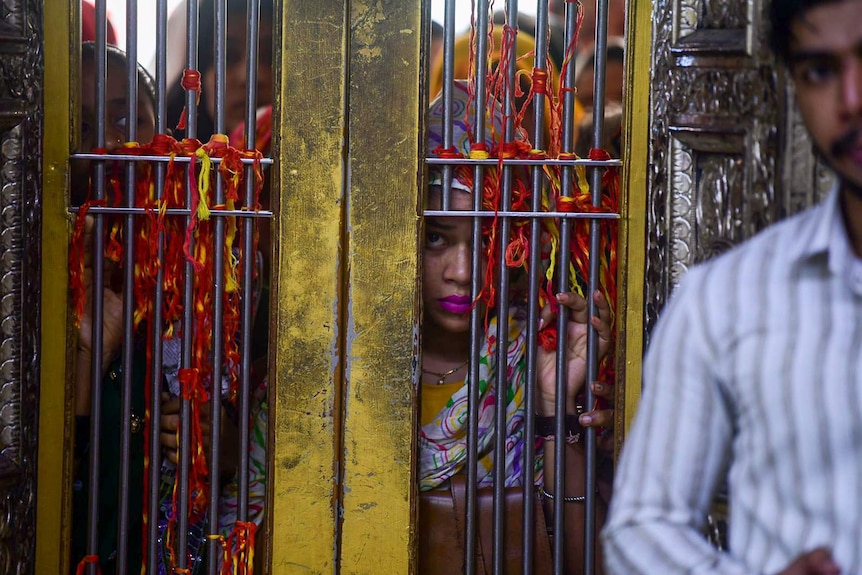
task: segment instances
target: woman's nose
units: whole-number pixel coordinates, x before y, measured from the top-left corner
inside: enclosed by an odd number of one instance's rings
[[[112,151],[121,148],[125,140],[125,133],[107,124],[105,131],[105,147],[108,151]]]
[[[447,276],[446,279],[452,281],[465,284],[469,283],[472,277],[472,249],[467,245],[459,245],[453,249],[452,257],[446,269]]]

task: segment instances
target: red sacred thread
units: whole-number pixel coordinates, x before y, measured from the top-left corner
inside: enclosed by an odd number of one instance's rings
[[[236,521],[234,528],[229,535],[227,539],[227,552],[229,559],[225,561],[222,567],[222,575],[249,575],[253,572],[254,558],[255,538],[257,526],[254,522],[246,522]]]
[[[485,142],[470,142],[470,148],[471,152],[489,153],[489,148]]]
[[[548,325],[538,332],[538,342],[545,351],[550,352],[555,351],[557,343],[557,328],[553,325]]]
[[[525,265],[529,251],[529,242],[523,231],[524,227],[520,227],[521,232],[513,239],[509,243],[506,249],[505,259],[507,267],[516,268]]]
[[[91,206],[106,206],[106,200],[88,200],[79,208],[70,243],[69,269],[70,281],[70,288],[74,314],[75,326],[80,328],[80,322],[85,310],[87,296],[86,292],[85,273],[86,250],[88,246],[84,246],[84,235],[87,212]]]
[[[240,285],[241,275],[236,273],[243,262],[238,233],[229,234],[223,246],[215,246],[212,220],[195,221],[196,226],[191,231],[184,216],[168,215],[168,209],[186,208],[187,181],[197,191],[196,177],[200,163],[191,170],[174,161],[175,156],[194,157],[202,146],[208,157],[223,157],[225,168],[210,172],[210,178],[223,177],[227,191],[240,189],[248,172],[253,180],[250,204],[241,209],[257,210],[263,181],[262,154],[257,150],[241,150],[225,145],[223,138],[216,137],[204,147],[196,140],[177,141],[168,135],[156,135],[152,143],[140,146],[132,144],[106,154],[116,153],[169,156],[163,189],[157,191],[154,180],[155,171],[149,162],[137,162],[134,207],[143,208],[146,215],[135,219],[133,247],[135,264],[133,289],[135,298],[134,327],[136,335],[146,326],[146,333],[153,333],[154,294],[158,286],[163,290],[162,325],[157,328],[165,339],[177,336],[176,330],[183,317],[186,254],[183,249],[183,238],[193,233],[196,238],[193,259],[204,267],[193,287],[193,324],[181,328],[191,330],[193,340],[192,363],[182,377],[187,383],[181,391],[192,400],[192,418],[187,424],[192,425],[192,468],[190,491],[195,515],[203,516],[207,505],[207,470],[203,449],[202,434],[193,430],[200,427],[200,416],[208,406],[205,399],[209,393],[222,393],[222,386],[214,386],[210,351],[212,347],[214,322],[212,300],[214,257],[223,254],[227,276],[232,274],[234,282],[230,291],[225,287],[225,307],[222,337],[225,348],[225,375],[231,389],[236,390],[240,360],[238,344],[239,322],[242,295],[251,287]],[[87,297],[84,279],[84,230],[87,213],[90,206],[124,205],[122,180],[117,176],[111,200],[88,201],[79,208],[71,240],[69,262],[71,296],[77,322],[85,312]],[[153,341],[148,336],[146,349],[145,426],[149,431],[154,423],[149,409],[154,389],[159,390],[161,386],[152,382]],[[165,554],[169,569],[176,566],[172,534],[167,533]],[[107,242],[105,247],[116,251],[111,254],[122,266],[124,245],[116,234],[114,246]],[[149,466],[157,463],[149,452],[149,443],[145,442],[144,475],[149,476]],[[143,512],[144,526],[142,544],[146,550],[147,505],[145,501]],[[228,228],[236,230],[236,216],[224,216]],[[251,170],[244,169],[242,161],[247,158],[253,161]],[[155,285],[159,270],[163,275],[162,286]],[[211,180],[205,187],[210,195],[215,187]],[[163,256],[159,257],[160,236],[164,247]],[[177,508],[174,500],[171,515],[176,516]],[[233,192],[234,202],[239,202],[239,194]],[[105,234],[113,234],[113,228],[109,225]],[[257,250],[257,235],[251,253]],[[210,196],[199,199],[214,203]],[[235,397],[235,391],[227,396]]]
[[[184,90],[196,92],[196,103],[199,103],[202,89],[201,84],[201,74],[198,70],[184,69],[181,84]],[[187,119],[187,108],[184,107],[177,125],[175,129],[182,131],[186,129]]]
[[[436,147],[433,151],[434,154],[441,158],[453,159],[458,158],[464,158],[463,154],[458,151],[455,146],[451,146],[448,148],[444,148],[441,146]]]
[[[557,198],[557,210],[561,212],[572,213],[577,211],[577,204],[576,199],[568,196],[561,196]]]
[[[100,564],[98,555],[85,555],[80,561],[77,566],[76,571],[76,575],[84,575],[86,568],[87,564],[95,564],[97,574],[101,574]]]
[[[538,94],[547,95],[548,93],[547,87],[549,75],[547,71],[541,68],[533,67],[531,76],[532,82],[532,91]]]

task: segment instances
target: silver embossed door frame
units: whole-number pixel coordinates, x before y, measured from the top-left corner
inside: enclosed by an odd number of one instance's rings
[[[788,78],[771,53],[767,38],[767,0],[657,0],[653,6],[653,57],[651,81],[650,144],[650,172],[648,188],[645,330],[648,334],[668,296],[689,266],[711,257],[744,240],[770,224],[818,201],[830,182],[813,155],[811,145],[793,107]]]

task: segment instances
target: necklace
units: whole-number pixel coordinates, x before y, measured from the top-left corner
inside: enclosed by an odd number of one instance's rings
[[[438,377],[437,385],[443,385],[447,377],[453,374],[459,370],[464,367],[469,363],[469,358],[468,360],[454,368],[442,373],[440,373],[424,369],[422,369],[422,372]]]

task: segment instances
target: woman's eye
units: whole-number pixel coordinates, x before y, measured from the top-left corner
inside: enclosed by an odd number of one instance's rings
[[[425,243],[426,247],[432,248],[436,247],[440,247],[444,245],[444,241],[443,237],[439,233],[433,232],[427,232],[426,235],[426,239]]]
[[[89,121],[82,121],[80,127],[81,141],[84,143],[90,142],[89,141],[92,136],[92,130],[91,125]]]

